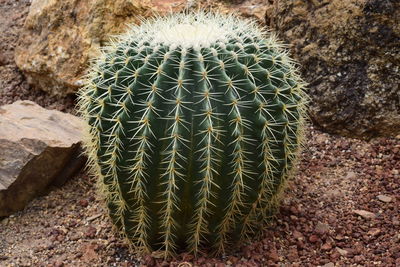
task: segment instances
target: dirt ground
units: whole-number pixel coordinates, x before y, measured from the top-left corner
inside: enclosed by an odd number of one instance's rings
[[[186,253],[168,261],[157,258],[156,254],[134,259],[122,239],[115,235],[94,187],[94,179],[83,172],[62,187],[32,201],[25,210],[0,221],[0,266],[189,266],[323,266],[327,267],[342,266],[400,266],[400,137],[375,139],[369,142],[329,135],[314,129],[310,126],[299,169],[288,191],[276,220],[270,227],[266,228],[262,239],[242,245],[223,257],[211,258],[205,255],[196,259]],[[13,49],[29,6],[30,0],[0,0],[0,105],[23,99],[33,100],[43,106],[71,112],[73,108],[73,97],[65,99],[55,99],[30,87],[15,65],[13,58]]]

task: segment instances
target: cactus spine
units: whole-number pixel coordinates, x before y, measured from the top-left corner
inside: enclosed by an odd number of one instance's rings
[[[223,253],[228,243],[252,236],[273,216],[286,181],[289,177],[301,143],[305,105],[304,85],[286,51],[272,35],[257,28],[253,22],[243,21],[235,17],[200,12],[193,14],[180,14],[145,22],[140,26],[134,26],[125,34],[116,38],[93,64],[79,99],[80,110],[88,125],[86,148],[94,174],[99,176],[112,221],[138,251],[164,250],[166,256],[182,248],[197,253],[202,245],[213,246],[218,253]]]

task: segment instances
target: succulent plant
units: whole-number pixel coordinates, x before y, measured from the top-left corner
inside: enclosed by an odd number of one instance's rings
[[[272,34],[258,28],[254,22],[242,20],[232,15],[199,12],[187,14],[177,14],[145,21],[141,26],[132,26],[128,32],[114,39],[94,62],[86,79],[86,86],[81,90],[79,102],[80,110],[88,125],[86,147],[93,173],[98,177],[113,223],[137,251],[161,250],[167,255],[184,249],[197,253],[202,246],[208,246],[218,253],[223,253],[229,244],[254,236],[273,216],[286,183],[292,172],[301,143],[305,110],[306,95],[303,91],[304,85],[285,49]]]

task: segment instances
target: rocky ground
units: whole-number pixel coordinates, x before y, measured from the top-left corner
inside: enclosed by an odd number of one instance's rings
[[[249,244],[243,244],[223,257],[211,258],[206,255],[193,259],[190,255],[182,254],[171,260],[165,261],[154,254],[134,259],[122,239],[113,234],[109,220],[95,190],[95,180],[83,172],[63,186],[31,202],[25,210],[0,221],[0,266],[200,266],[294,266],[400,266],[400,137],[377,139],[367,142],[325,134],[310,127],[298,172],[291,185],[275,222],[265,230],[262,239]],[[74,97],[59,99],[51,97],[30,87],[15,65],[13,58],[13,50],[29,6],[30,0],[0,0],[0,32],[5,34],[0,34],[0,105],[23,99],[32,100],[45,107],[72,112]]]
[[[95,191],[94,180],[84,172],[61,188],[35,200],[23,211],[1,221],[0,226],[0,266],[89,266],[138,266],[142,265],[153,266],[278,266],[285,263],[294,266],[400,266],[400,181],[399,177],[400,163],[400,139],[376,139],[369,143],[325,134],[310,128],[307,141],[298,173],[288,191],[277,219],[265,232],[263,238],[250,244],[245,244],[223,257],[216,258],[202,257],[195,259],[188,255],[183,254],[172,260],[166,261],[151,255],[138,259],[131,256],[123,241],[114,235],[109,221]]]

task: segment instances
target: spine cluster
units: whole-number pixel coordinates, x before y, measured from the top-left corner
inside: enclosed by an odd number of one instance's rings
[[[137,250],[148,251],[159,249],[164,251],[166,256],[183,248],[197,253],[203,245],[210,245],[219,253],[224,252],[228,244],[251,236],[270,219],[274,212],[286,181],[290,175],[301,143],[305,105],[304,85],[286,52],[273,36],[245,31],[246,26],[253,26],[240,21],[213,16],[214,23],[231,31],[223,40],[210,41],[203,46],[182,45],[178,42],[162,44],[162,38],[156,38],[157,43],[148,36],[148,29],[157,22],[133,30],[137,35],[128,34],[111,45],[94,65],[87,79],[87,85],[80,93],[80,109],[88,124],[87,149],[93,171],[99,178],[113,222]],[[202,23],[201,19],[193,20],[185,18],[185,23]],[[180,22],[174,17],[173,23]],[[200,18],[208,18],[203,13]]]

